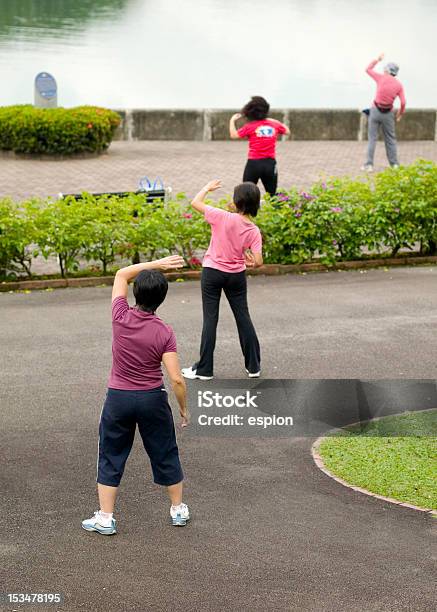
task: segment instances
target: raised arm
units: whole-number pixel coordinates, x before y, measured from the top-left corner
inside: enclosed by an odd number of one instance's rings
[[[155,269],[163,272],[180,268],[184,266],[184,261],[182,257],[177,255],[173,255],[157,260],[132,265],[119,269],[115,276],[112,294],[112,300],[118,297],[127,297],[128,291],[128,283],[136,277],[142,270]]]
[[[231,117],[229,125],[230,138],[233,139],[239,139],[239,136],[238,131],[236,127],[236,121],[241,118],[242,115],[240,113],[236,113]]]
[[[196,211],[203,213],[205,212],[206,205],[204,201],[206,197],[209,192],[217,190],[221,187],[221,180],[212,180],[205,185],[198,193],[192,201],[191,204]]]
[[[379,81],[382,75],[372,69],[377,65],[375,64],[379,63],[384,57],[384,53],[381,53],[378,57],[378,58],[374,60],[370,63],[366,69],[366,73],[372,78],[376,81]]]

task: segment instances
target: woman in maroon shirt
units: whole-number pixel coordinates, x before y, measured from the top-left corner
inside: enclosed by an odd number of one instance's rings
[[[112,294],[113,363],[106,398],[100,417],[97,471],[97,484],[100,508],[91,518],[81,522],[84,530],[112,536],[117,532],[116,523],[113,514],[119,486],[124,472],[125,465],[132,448],[137,427],[150,460],[155,482],[166,487],[171,501],[170,515],[174,526],[185,526],[190,517],[188,506],[182,502],[183,478],[175,435],[173,419],[162,378],[161,361],[166,369],[178,402],[183,427],[188,424],[188,416],[185,384],[180,370],[173,330],[156,316],[156,311],[167,295],[168,282],[161,272],[182,267],[184,262],[181,256],[170,256],[159,260],[131,265],[121,269],[115,275]],[[134,280],[133,292],[136,302],[135,307],[130,307],[127,301],[128,282]]]

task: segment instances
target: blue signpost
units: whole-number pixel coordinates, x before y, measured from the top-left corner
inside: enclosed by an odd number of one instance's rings
[[[53,76],[46,72],[40,72],[35,79],[34,93],[35,107],[44,108],[53,108],[57,107],[57,85]]]

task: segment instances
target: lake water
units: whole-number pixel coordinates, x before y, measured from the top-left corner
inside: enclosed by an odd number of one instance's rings
[[[0,0],[0,105],[33,102],[33,80],[38,71],[49,71],[58,79],[59,105],[98,104],[116,108],[174,108],[189,107],[238,108],[253,94],[264,95],[275,107],[362,107],[368,105],[374,92],[374,83],[364,72],[367,63],[381,52],[386,52],[386,58],[401,64],[399,76],[405,87],[408,105],[412,107],[437,107],[437,35],[437,0],[274,0],[268,3],[260,0]]]

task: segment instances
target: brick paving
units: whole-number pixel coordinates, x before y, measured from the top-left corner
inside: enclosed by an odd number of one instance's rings
[[[63,160],[21,159],[0,156],[0,196],[10,196],[18,200],[33,196],[57,196],[59,192],[72,193],[86,190],[91,192],[137,190],[139,178],[145,175],[152,179],[159,175],[175,192],[183,191],[192,197],[209,179],[217,177],[222,179],[224,193],[231,193],[234,185],[241,181],[245,161],[247,146],[245,142],[224,141],[208,142],[186,141],[145,141],[129,142],[115,141],[107,153],[96,158]],[[322,176],[351,174],[358,175],[366,153],[366,143],[350,141],[285,141],[278,144],[279,185],[286,187],[294,185],[304,188]],[[420,157],[437,161],[437,143],[430,141],[399,142],[400,161],[410,163]],[[56,258],[51,258],[47,261],[40,257],[33,263],[33,273],[38,274],[47,274],[59,272]],[[383,143],[379,143],[376,153],[375,170],[381,170],[387,165]]]
[[[0,197],[8,195],[18,199],[34,196],[55,196],[60,192],[136,190],[140,177],[146,175],[152,178],[159,176],[176,191],[184,191],[191,195],[208,180],[215,177],[222,178],[224,192],[230,193],[234,185],[241,180],[245,159],[247,146],[246,142],[146,141],[131,142],[114,142],[107,153],[97,158],[49,161],[11,158],[7,157],[0,158]],[[279,182],[280,186],[288,187],[292,185],[306,187],[321,176],[333,175],[358,174],[365,157],[367,143],[350,141],[286,141],[278,144]],[[402,163],[410,163],[420,157],[437,161],[437,143],[430,141],[399,142],[400,159]],[[374,169],[379,170],[386,166],[384,146],[382,142],[378,144]]]

